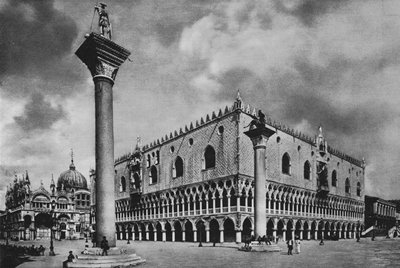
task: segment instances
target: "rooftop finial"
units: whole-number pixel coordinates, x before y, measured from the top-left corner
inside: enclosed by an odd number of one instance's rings
[[[70,170],[75,170],[75,167],[73,157],[73,150],[71,147],[71,159]]]
[[[134,149],[139,150],[141,147],[141,137],[139,136],[137,136],[137,139],[136,148]]]
[[[241,101],[242,101],[240,94],[240,90],[238,88],[237,93],[237,95],[236,100]]]

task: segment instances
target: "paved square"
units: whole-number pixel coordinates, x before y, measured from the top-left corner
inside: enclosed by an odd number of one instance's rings
[[[117,241],[117,247],[133,250],[140,256],[147,260],[145,267],[260,267],[377,267],[400,267],[400,239],[393,239],[377,238],[377,240],[363,239],[358,243],[354,240],[326,241],[324,246],[319,246],[319,241],[303,241],[301,245],[301,253],[290,256],[286,255],[286,244],[282,243],[277,244],[283,249],[281,253],[255,253],[237,251],[237,245],[232,243],[218,244],[215,248],[210,244],[205,244],[202,248],[198,248],[198,243],[133,241],[129,246],[125,241]],[[55,242],[55,250],[58,256],[52,257],[48,256],[48,249],[45,257],[32,257],[33,262],[26,262],[17,267],[23,268],[46,267],[60,267],[62,261],[66,259],[69,249],[76,253],[84,249],[84,240]],[[48,241],[43,240],[32,242],[18,242],[22,244],[48,245]]]

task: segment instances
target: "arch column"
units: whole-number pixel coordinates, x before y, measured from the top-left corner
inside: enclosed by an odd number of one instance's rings
[[[210,232],[209,228],[205,228],[206,234],[206,242],[210,242]]]
[[[236,243],[241,243],[242,241],[241,236],[242,238],[242,231],[239,229],[237,229],[236,232]]]
[[[166,230],[163,229],[162,232],[162,241],[165,242],[166,242]]]
[[[224,243],[224,229],[220,229],[220,243]]]
[[[299,240],[303,240],[303,233],[304,229],[302,228],[300,229],[299,230],[300,234],[299,238],[301,239]]]
[[[186,231],[182,229],[182,242],[185,242],[186,240]]]
[[[145,232],[147,242],[149,239],[149,230],[147,230]]]
[[[286,241],[286,233],[287,229],[285,225],[282,230],[283,231],[282,238],[283,241]]]
[[[275,241],[274,242],[278,241],[277,240],[277,230],[275,227],[273,230],[273,237]]]
[[[139,241],[140,241],[144,240],[142,238],[142,232],[143,231],[139,230]]]
[[[153,234],[154,238],[154,239],[152,240],[157,241],[157,232],[156,227],[153,231],[154,236]]]
[[[172,242],[175,242],[175,229],[170,230],[172,231]]]

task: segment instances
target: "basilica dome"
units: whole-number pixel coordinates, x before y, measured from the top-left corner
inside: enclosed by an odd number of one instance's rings
[[[87,182],[85,178],[80,172],[75,169],[75,166],[72,160],[68,170],[61,173],[58,179],[57,184],[57,189],[58,191],[63,190],[69,191],[72,189],[76,190],[81,189],[88,189],[87,184]]]

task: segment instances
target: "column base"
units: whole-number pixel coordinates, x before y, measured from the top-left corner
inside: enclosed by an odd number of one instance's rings
[[[268,245],[264,243],[260,244],[256,241],[254,241],[250,243],[249,246],[243,246],[238,249],[239,251],[254,252],[280,252],[282,249],[277,245],[273,243],[270,245]]]
[[[73,267],[77,268],[90,267],[103,267],[101,268],[122,267],[120,268],[126,267],[126,268],[138,265],[146,262],[147,261],[133,253],[129,254],[125,253],[122,249],[116,247],[108,249],[108,256],[101,256],[102,249],[98,248],[88,248],[89,254],[84,255],[82,254],[78,255],[76,262],[66,262],[64,267]]]

